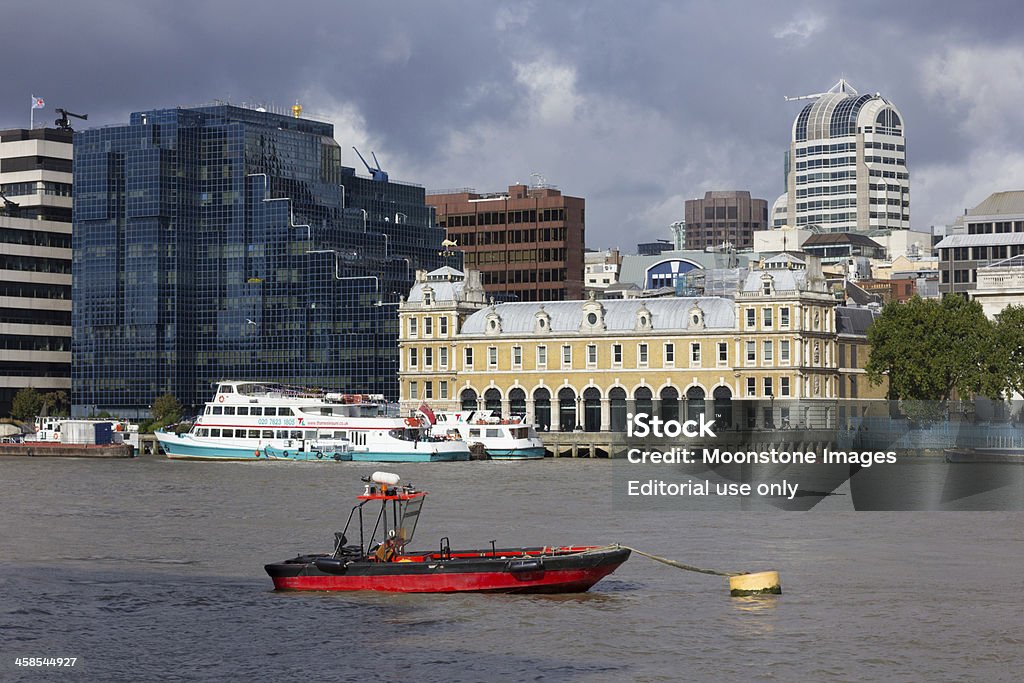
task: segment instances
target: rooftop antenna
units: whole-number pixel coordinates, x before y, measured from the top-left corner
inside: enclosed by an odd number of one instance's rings
[[[859,92],[849,84],[845,78],[843,77],[826,92],[812,94],[808,95],[791,97],[792,96],[784,96],[784,100],[788,102],[793,101],[816,99],[829,94],[847,94],[858,95]]]
[[[534,172],[529,175],[536,181],[533,187],[538,188],[542,188],[546,186],[546,180],[545,176],[538,172]]]
[[[73,130],[70,124],[68,116],[84,120],[88,120],[88,114],[77,114],[62,108],[57,108],[56,112],[60,114],[60,118],[56,119],[55,122],[56,127],[60,129],[69,131]]]
[[[383,182],[388,182],[389,178],[388,173],[382,170],[374,152],[370,153],[375,162],[376,168],[372,168],[354,145],[352,148],[366,167],[373,180]]]

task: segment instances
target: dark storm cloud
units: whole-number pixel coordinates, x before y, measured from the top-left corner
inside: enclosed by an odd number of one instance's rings
[[[376,149],[395,176],[433,188],[469,185],[492,191],[537,172],[588,202],[588,239],[594,247],[613,243],[625,228],[639,240],[666,236],[666,225],[682,214],[682,201],[711,189],[743,188],[772,202],[782,190],[782,159],[800,103],[782,97],[824,91],[843,75],[862,92],[880,92],[900,108],[908,125],[914,225],[945,222],[992,191],[1024,186],[1024,160],[1004,153],[992,169],[995,151],[1024,147],[1024,126],[1017,125],[1016,79],[1023,10],[1014,2],[977,4],[920,2],[814,3],[669,2],[595,3],[514,2],[264,3],[231,1],[18,3],[4,7],[0,56],[7,67],[0,126],[26,125],[30,94],[46,97],[48,107],[36,119],[53,119],[56,105],[90,114],[89,125],[124,122],[131,111],[220,100],[287,105],[301,98],[308,112],[334,116],[344,150],[354,143]],[[993,102],[990,110],[980,110],[972,100],[972,86]],[[999,141],[986,138],[985,128],[998,130]]]

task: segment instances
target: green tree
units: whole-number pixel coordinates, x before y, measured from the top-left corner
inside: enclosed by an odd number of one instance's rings
[[[940,301],[915,297],[905,303],[890,302],[869,330],[868,338],[872,351],[866,369],[870,381],[876,385],[888,378],[888,396],[890,400],[945,402],[956,392],[963,399],[978,393],[997,397],[992,376],[999,369],[991,362],[996,328],[985,316],[979,303],[956,296],[948,296]]]
[[[31,422],[35,417],[39,415],[43,404],[43,399],[39,392],[34,389],[26,387],[19,390],[13,399],[12,403],[11,416],[15,419],[24,422]]]
[[[182,407],[176,398],[171,393],[167,393],[157,398],[153,403],[151,410],[154,419],[151,427],[156,428],[166,426],[176,423],[181,420]]]
[[[991,384],[989,393],[996,393],[1009,399],[1015,392],[1024,395],[1024,306],[1010,305],[995,317],[993,348],[989,362],[992,369],[989,380]]]
[[[42,403],[41,414],[50,415],[64,415],[68,414],[68,397],[67,392],[60,390],[50,392],[46,393],[41,396]]]

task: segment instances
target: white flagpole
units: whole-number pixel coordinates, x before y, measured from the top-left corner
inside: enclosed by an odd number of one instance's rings
[[[32,102],[30,108],[30,131],[34,126],[34,119],[35,99],[33,94],[32,98]]]

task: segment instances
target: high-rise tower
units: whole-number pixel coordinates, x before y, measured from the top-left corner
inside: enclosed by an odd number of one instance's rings
[[[22,388],[31,388],[43,393],[69,391],[71,384],[71,276],[72,133],[66,130],[50,128],[0,130],[0,258],[0,415],[7,415],[14,395]]]
[[[415,270],[441,267],[444,230],[435,226],[421,186],[391,181],[379,168],[369,179],[342,165],[332,125],[284,114],[225,105],[188,109],[169,109],[132,113],[129,124],[76,133],[75,170],[73,405],[78,414],[102,410],[143,415],[155,398],[169,391],[188,407],[208,401],[212,382],[229,378],[281,382],[397,397],[397,302],[414,282]]]
[[[877,93],[861,95],[843,79],[827,92],[787,100],[813,100],[804,107],[794,122],[786,167],[788,222],[795,227],[819,226],[822,232],[870,231],[880,229],[909,229],[909,175],[906,158],[906,139],[902,116],[890,102]]]

